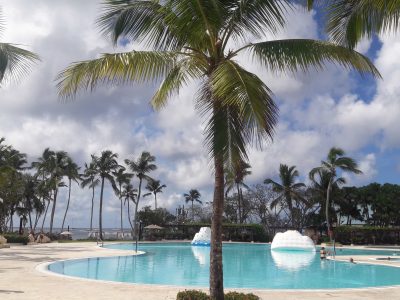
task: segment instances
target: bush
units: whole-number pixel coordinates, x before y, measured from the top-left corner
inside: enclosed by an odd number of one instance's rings
[[[361,227],[357,226],[340,226],[335,229],[335,236],[337,241],[343,244],[398,244],[400,241],[400,229],[396,228],[365,226]]]
[[[29,240],[27,236],[18,235],[12,234],[4,234],[3,236],[7,239],[7,243],[20,243],[26,245],[28,244]]]
[[[186,291],[179,292],[176,299],[179,300],[209,300],[210,298],[205,292],[194,290],[184,290]],[[227,300],[258,300],[261,299],[257,296],[253,294],[247,294],[235,292],[228,292],[230,293],[226,293],[224,299]]]
[[[207,294],[201,291],[193,290],[184,290],[186,291],[182,291],[177,294],[177,300],[209,300],[210,298]]]
[[[248,294],[234,292],[230,292],[226,294],[225,295],[224,299],[227,300],[259,300],[260,298],[252,293]]]

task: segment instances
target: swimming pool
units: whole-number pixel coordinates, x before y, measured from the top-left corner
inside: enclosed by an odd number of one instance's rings
[[[223,247],[224,285],[228,288],[285,289],[323,289],[372,287],[400,285],[400,268],[377,265],[361,264],[325,260],[321,261],[317,253],[307,252],[283,252],[271,251],[269,245],[261,244],[225,244]],[[209,248],[192,246],[187,243],[164,243],[162,244],[139,244],[139,250],[146,251],[146,255],[81,259],[61,261],[50,264],[48,269],[53,272],[69,276],[92,279],[130,283],[204,287],[208,286],[209,274]],[[338,254],[343,255],[375,254],[380,255],[392,255],[397,251],[355,250],[342,249]],[[133,249],[134,244],[111,244],[103,247],[124,250]]]

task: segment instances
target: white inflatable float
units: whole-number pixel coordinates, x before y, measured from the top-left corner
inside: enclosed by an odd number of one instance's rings
[[[303,269],[311,264],[315,258],[315,253],[308,251],[271,251],[271,255],[274,262],[277,267],[290,271],[297,271]]]
[[[310,237],[301,235],[298,231],[294,230],[290,230],[283,233],[277,233],[274,238],[271,245],[271,250],[292,251],[310,251],[315,252],[315,246],[313,242]]]
[[[210,245],[211,235],[211,229],[208,227],[201,227],[199,232],[195,234],[195,235],[191,243],[192,245],[199,246],[208,246]]]

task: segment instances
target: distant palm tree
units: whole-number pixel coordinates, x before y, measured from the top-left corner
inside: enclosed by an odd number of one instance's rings
[[[186,204],[187,203],[191,202],[192,217],[192,221],[194,221],[194,202],[196,202],[202,204],[202,201],[200,201],[201,196],[200,192],[196,189],[192,189],[188,192],[190,193],[186,193],[183,195],[185,199]]]
[[[148,181],[152,179],[146,174],[157,169],[157,167],[154,163],[156,158],[148,152],[144,151],[136,161],[127,159],[126,158],[125,162],[133,173],[139,178],[139,184],[137,197],[135,205],[134,222],[135,234],[137,234],[137,221],[138,207],[141,196],[142,182],[144,180]]]
[[[293,201],[298,200],[305,201],[301,194],[302,190],[306,185],[303,183],[296,183],[296,180],[299,175],[298,171],[296,170],[296,166],[289,166],[285,164],[280,164],[279,173],[280,183],[276,182],[271,179],[267,179],[263,182],[266,184],[271,184],[274,192],[278,194],[277,198],[271,202],[271,208],[273,208],[279,204],[283,204],[287,206],[289,210],[290,216],[290,222],[294,227]]]
[[[24,75],[29,72],[31,67],[33,63],[37,62],[40,58],[34,53],[20,48],[13,44],[5,43],[0,43],[0,84],[5,81],[12,80],[18,80],[20,76]],[[4,30],[2,14],[0,8],[0,36]]]
[[[155,205],[155,211],[157,208],[157,195],[158,193],[162,193],[162,189],[166,187],[166,185],[165,184],[161,185],[160,180],[156,180],[152,179],[150,180],[149,180],[145,188],[150,192],[143,195],[145,197],[150,195],[154,195]]]
[[[68,199],[66,208],[62,224],[61,231],[62,233],[64,229],[64,227],[65,221],[69,207],[70,204],[71,190],[72,181],[74,181],[78,184],[80,179],[79,171],[80,167],[68,156],[66,162],[66,164],[64,170],[64,174],[68,179]]]
[[[241,160],[237,163],[236,163],[233,169],[229,169],[225,172],[227,173],[226,178],[226,190],[225,194],[227,195],[233,188],[236,188],[237,193],[238,197],[238,219],[239,223],[243,223],[243,214],[242,210],[243,206],[243,198],[242,187],[243,187],[249,190],[250,189],[244,182],[245,177],[251,174],[250,170],[251,166],[247,163]]]
[[[358,168],[358,166],[355,160],[349,157],[343,156],[346,154],[342,149],[333,147],[330,150],[327,157],[327,160],[321,162],[321,166],[312,169],[309,174],[310,179],[313,180],[316,174],[324,174],[328,179],[328,183],[326,197],[325,213],[326,217],[326,222],[328,230],[330,229],[329,209],[330,205],[330,195],[332,190],[332,186],[337,182],[337,170],[340,169],[343,171],[358,174],[363,173]]]
[[[89,165],[85,162],[85,168],[84,172],[81,176],[82,180],[81,183],[81,187],[83,188],[87,186],[92,190],[91,209],[90,227],[90,231],[94,230],[93,229],[93,214],[94,204],[95,188],[100,184],[100,180],[97,173],[94,158],[92,154],[92,160]]]
[[[117,189],[114,178],[112,174],[115,171],[120,167],[117,161],[118,155],[109,150],[107,150],[102,152],[100,157],[93,156],[93,160],[95,164],[95,169],[97,173],[101,180],[100,202],[99,209],[99,236],[102,241],[103,239],[102,215],[103,201],[103,196],[105,180],[107,180],[111,185],[115,192]]]
[[[130,207],[130,201],[132,201],[136,206],[137,198],[137,189],[133,188],[133,185],[131,184],[125,184],[123,187],[121,195],[122,195],[123,199],[125,199],[125,203],[127,203],[128,215],[128,220],[130,224],[132,231],[134,230],[134,227],[131,220]]]
[[[118,186],[118,189],[117,194],[119,198],[120,202],[120,223],[121,235],[123,232],[123,213],[122,188],[124,184],[129,184],[130,181],[133,176],[133,174],[127,173],[125,172],[126,170],[127,169],[121,166],[117,171],[113,172],[113,175]]]

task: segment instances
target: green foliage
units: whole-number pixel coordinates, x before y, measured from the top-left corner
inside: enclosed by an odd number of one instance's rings
[[[21,244],[27,245],[29,241],[28,237],[26,236],[19,235],[13,234],[4,234],[3,236],[7,239],[7,243],[23,243]]]
[[[335,240],[343,244],[398,244],[400,241],[400,228],[387,228],[371,226],[340,226],[335,229]]]
[[[186,291],[182,291],[177,294],[177,300],[209,300],[210,298],[205,292],[194,290],[184,290]],[[241,293],[235,292],[230,292],[225,294],[224,299],[227,300],[259,300],[260,298],[252,293],[248,294]]]
[[[152,224],[163,225],[171,222],[175,220],[175,216],[170,213],[164,208],[157,208],[156,210],[152,210],[150,206],[144,206],[138,213],[138,219],[142,221],[143,225],[146,226]]]

